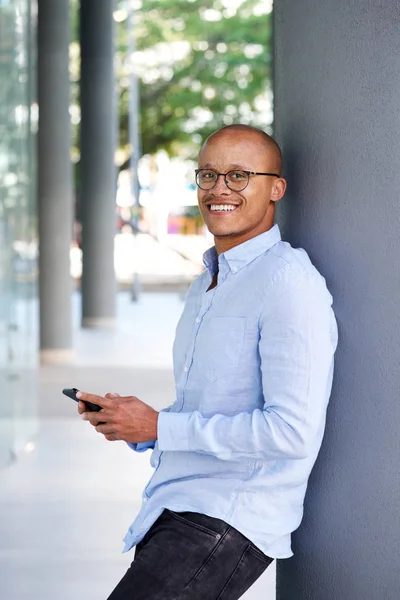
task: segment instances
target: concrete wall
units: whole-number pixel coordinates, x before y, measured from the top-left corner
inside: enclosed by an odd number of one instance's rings
[[[294,244],[305,247],[326,278],[334,297],[340,337],[334,386],[323,447],[310,481],[303,524],[294,537],[295,558],[278,564],[278,600],[400,600],[400,174],[400,5],[399,1],[352,0],[275,0],[275,51],[276,135],[283,147],[289,190],[278,216],[286,238]]]

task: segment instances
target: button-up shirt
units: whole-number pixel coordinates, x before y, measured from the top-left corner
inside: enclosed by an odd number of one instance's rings
[[[272,229],[218,256],[215,247],[204,254],[206,269],[191,285],[177,330],[173,349],[176,398],[171,406],[158,415],[158,441],[144,444],[130,444],[137,452],[152,448],[151,463],[155,471],[144,491],[142,508],[125,538],[125,552],[138,543],[165,508],[175,511],[193,511],[221,519],[238,530],[271,558],[291,557],[291,534],[301,522],[307,482],[321,445],[332,382],[334,353],[337,345],[337,329],[330,296],[323,278],[312,264],[306,252],[282,241],[276,224]],[[209,289],[213,277],[218,272],[217,286]]]

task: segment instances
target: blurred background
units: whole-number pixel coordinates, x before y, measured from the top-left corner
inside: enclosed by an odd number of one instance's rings
[[[142,488],[150,473],[147,456],[135,456],[122,444],[108,444],[77,419],[75,405],[60,394],[62,388],[73,386],[100,394],[110,391],[136,395],[158,408],[173,402],[172,347],[174,332],[189,284],[203,269],[202,254],[213,243],[200,218],[193,175],[198,151],[207,135],[229,123],[248,123],[273,133],[272,63],[272,0],[0,0],[0,600],[105,598],[122,574],[131,557],[120,557],[120,541],[140,506]],[[272,569],[245,598],[273,598],[273,573]]]

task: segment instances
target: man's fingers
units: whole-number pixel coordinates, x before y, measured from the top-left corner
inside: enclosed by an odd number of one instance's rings
[[[87,410],[87,408],[83,401],[79,401],[78,406],[78,410],[79,414],[82,414],[86,412]]]
[[[105,398],[97,395],[79,391],[77,394],[78,399],[91,402],[100,406],[103,408],[109,408],[112,404],[112,399],[110,398]]]
[[[115,426],[111,424],[107,423],[102,423],[104,424],[98,424],[95,428],[97,432],[102,434],[104,435],[113,433],[117,433],[115,431]]]
[[[116,393],[107,393],[106,395],[105,393],[105,398],[111,399],[115,397],[121,397],[120,394]]]
[[[83,420],[88,421],[89,421],[91,425],[96,426],[100,423],[109,422],[111,417],[107,414],[105,414],[104,410],[98,411],[99,412],[91,411],[87,411],[82,414],[82,416]]]
[[[115,431],[115,427],[112,425],[106,423],[101,425],[99,425],[95,427],[96,431],[99,433],[104,435],[109,439],[107,436],[113,436],[114,439],[117,440],[119,439],[117,432]]]

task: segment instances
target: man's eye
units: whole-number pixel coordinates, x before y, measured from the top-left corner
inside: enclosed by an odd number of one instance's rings
[[[243,172],[238,171],[234,171],[230,173],[230,178],[235,180],[239,180],[246,179],[247,175]]]
[[[213,172],[204,172],[200,174],[203,179],[211,179],[215,178],[215,173]]]

